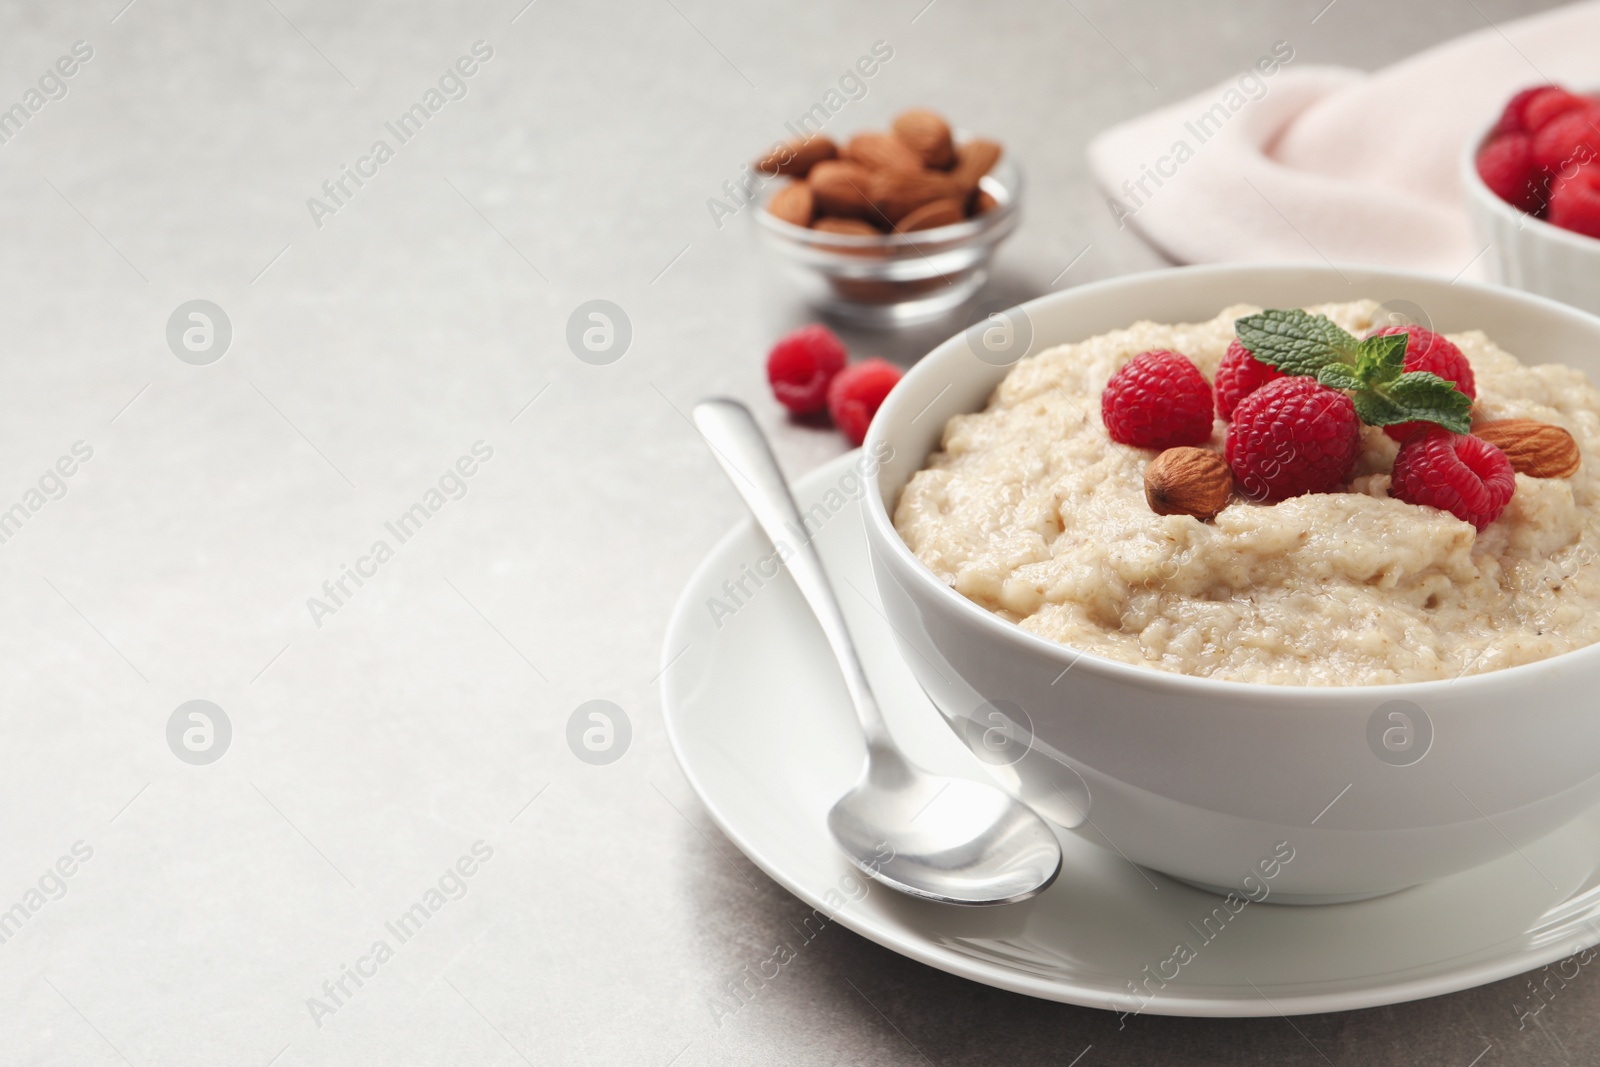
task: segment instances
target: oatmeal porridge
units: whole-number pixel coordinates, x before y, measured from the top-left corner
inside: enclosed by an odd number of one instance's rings
[[[1198,676],[1277,684],[1336,685],[1424,681],[1490,671],[1553,656],[1600,640],[1600,490],[1590,460],[1600,455],[1600,394],[1579,371],[1560,365],[1526,365],[1478,331],[1450,335],[1476,376],[1475,420],[1535,419],[1570,431],[1584,462],[1569,478],[1517,475],[1510,502],[1481,531],[1451,513],[1389,496],[1398,444],[1376,426],[1361,425],[1353,470],[1341,488],[1262,504],[1235,495],[1210,522],[1185,514],[1157,515],[1145,498],[1145,473],[1156,452],[1113,442],[1101,417],[1101,396],[1112,374],[1142,352],[1166,349],[1186,356],[1212,380],[1242,317],[1261,309],[1237,305],[1202,324],[1141,324],[1028,357],[1011,369],[982,412],[951,418],[939,448],[907,485],[894,510],[894,524],[909,547],[935,574],[968,599],[1035,634],[1115,660]],[[1371,330],[1375,302],[1310,307],[1358,337]],[[1216,420],[1206,447],[1221,453],[1229,423]]]

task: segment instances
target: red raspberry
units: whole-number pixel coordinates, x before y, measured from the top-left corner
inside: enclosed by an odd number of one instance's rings
[[[881,358],[869,358],[845,369],[834,378],[828,389],[827,406],[836,425],[855,446],[862,444],[872,419],[886,397],[902,376],[901,369]]]
[[[774,396],[784,406],[796,414],[809,414],[826,408],[830,382],[845,366],[847,355],[845,346],[833,332],[823,325],[813,324],[795,330],[779,340],[768,354],[766,368]]]
[[[1401,447],[1394,463],[1389,495],[1406,502],[1440,508],[1473,525],[1480,531],[1498,518],[1513,495],[1516,485],[1513,467],[1501,449],[1476,436],[1454,434],[1438,426],[1412,437]]]
[[[1233,339],[1216,373],[1214,387],[1217,415],[1224,420],[1230,419],[1237,404],[1242,398],[1272,381],[1285,377],[1283,373],[1270,365],[1256,359],[1239,339]]]
[[[1171,351],[1157,350],[1139,354],[1111,376],[1102,395],[1102,418],[1112,440],[1134,446],[1154,449],[1203,444],[1211,438],[1213,423],[1211,386],[1187,357]]]
[[[1534,164],[1556,174],[1571,174],[1576,168],[1600,158],[1600,110],[1591,103],[1566,112],[1552,119],[1531,136],[1530,154]]]
[[[1522,211],[1535,214],[1544,207],[1549,176],[1533,162],[1528,134],[1512,133],[1496,137],[1481,150],[1476,161],[1477,172],[1487,187],[1500,198]]]
[[[1506,105],[1491,136],[1496,136],[1512,133],[1527,133],[1526,109],[1533,99],[1554,90],[1565,93],[1553,85],[1539,85],[1522,90],[1515,94]]]
[[[1225,456],[1245,497],[1257,501],[1275,501],[1305,493],[1333,491],[1344,482],[1355,462],[1359,448],[1360,422],[1349,397],[1308,377],[1286,376],[1249,394],[1236,406],[1225,443]]]
[[[1406,372],[1419,371],[1432,372],[1447,381],[1453,382],[1457,390],[1474,399],[1476,395],[1474,374],[1469,363],[1458,347],[1444,337],[1425,328],[1415,325],[1386,327],[1375,331],[1368,336],[1409,335],[1403,364]],[[1415,431],[1437,424],[1415,421],[1396,424],[1384,427],[1384,432],[1394,440],[1403,442]]]
[[[1548,221],[1555,225],[1600,239],[1600,166],[1581,168],[1574,177],[1558,180],[1552,194]]]
[[[1583,107],[1590,102],[1586,99],[1555,86],[1548,86],[1538,92],[1530,94],[1522,109],[1522,117],[1525,132],[1536,133],[1552,120],[1563,113]]]

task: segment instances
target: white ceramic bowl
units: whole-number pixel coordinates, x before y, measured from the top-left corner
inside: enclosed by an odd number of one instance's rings
[[[1449,681],[1319,688],[1236,683],[1179,675],[1107,660],[1030,634],[953,592],[915,557],[894,530],[890,515],[902,487],[939,443],[943,425],[955,414],[980,410],[1006,371],[1006,323],[994,322],[947,341],[922,360],[893,391],[873,422],[865,448],[885,457],[864,503],[876,584],[905,659],[943,716],[1001,783],[1056,823],[1108,843],[1132,861],[1201,886],[1249,894],[1275,856],[1292,849],[1293,861],[1273,865],[1271,901],[1328,902],[1382,894],[1470,868],[1534,841],[1600,801],[1600,645],[1506,670]],[[1034,300],[1011,313],[1012,356],[1090,337],[1144,319],[1165,322],[1204,321],[1234,302],[1282,308],[1363,298],[1414,305],[1445,333],[1479,328],[1526,362],[1566,362],[1600,381],[1600,320],[1552,301],[1508,290],[1400,272],[1353,267],[1232,265],[1165,270],[1087,285]]]
[[[1475,167],[1476,157],[1493,127],[1493,122],[1468,143],[1461,158],[1461,179],[1466,207],[1478,245],[1487,247],[1483,257],[1490,280],[1555,299],[1600,315],[1600,239],[1558,227],[1527,214],[1501,199],[1484,184]]]

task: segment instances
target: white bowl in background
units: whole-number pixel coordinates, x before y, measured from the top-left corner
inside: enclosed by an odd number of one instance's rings
[[[1466,146],[1461,158],[1461,180],[1466,208],[1478,246],[1488,246],[1483,255],[1489,280],[1551,298],[1600,315],[1600,239],[1559,227],[1527,214],[1500,198],[1486,186],[1476,169],[1476,157],[1488,138],[1498,117]]]
[[[1238,893],[1287,847],[1295,857],[1275,870],[1272,901],[1321,903],[1378,895],[1472,868],[1545,836],[1600,800],[1600,645],[1537,662],[1455,680],[1393,685],[1306,687],[1240,683],[1193,677],[1112,661],[1031,634],[957,594],[912,555],[890,520],[901,489],[935,448],[951,415],[981,410],[1009,366],[983,345],[977,327],[938,346],[906,375],[874,418],[864,448],[887,458],[873,477],[864,504],[875,581],[906,662],[943,716],[1000,783],[1062,827],[1092,829],[1132,861],[1200,886]],[[1010,313],[1016,355],[1087,338],[1146,319],[1169,323],[1205,321],[1232,303],[1287,307],[1367,298],[1416,306],[1443,333],[1479,329],[1527,362],[1566,362],[1600,381],[1600,320],[1549,300],[1500,288],[1383,269],[1293,265],[1228,265],[1175,269],[1122,277],[1045,296]],[[1397,757],[1371,733],[1409,724],[1416,747]],[[1003,342],[1008,333],[995,322],[988,337]]]

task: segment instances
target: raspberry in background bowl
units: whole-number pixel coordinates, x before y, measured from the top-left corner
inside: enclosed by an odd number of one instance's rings
[[[1575,96],[1580,105],[1548,96],[1537,99],[1538,87],[1520,93],[1465,146],[1460,170],[1465,202],[1477,242],[1487,248],[1483,256],[1490,280],[1546,296],[1600,314],[1600,150],[1600,109],[1600,100],[1590,95]]]
[[[1600,238],[1600,99],[1579,95],[1555,85],[1539,85],[1519,92],[1510,99],[1475,159],[1478,176],[1490,190],[1512,206],[1561,228]]]

